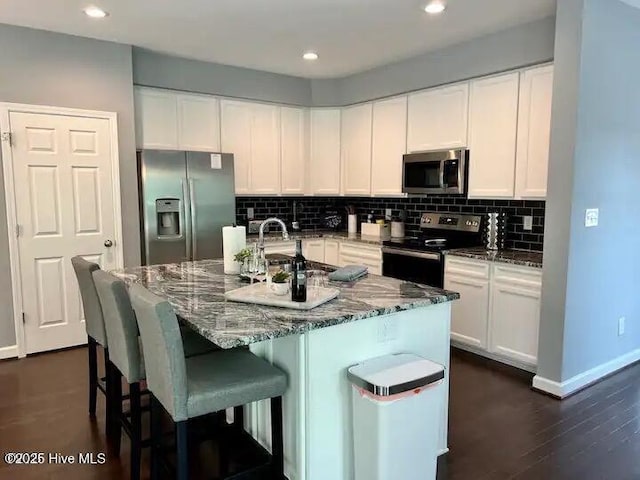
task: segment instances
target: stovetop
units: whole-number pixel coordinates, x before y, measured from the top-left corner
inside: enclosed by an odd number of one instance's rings
[[[465,248],[469,247],[480,246],[480,242],[473,240],[462,241],[459,239],[446,239],[442,237],[406,237],[402,239],[394,239],[383,242],[383,246],[388,247],[420,251],[442,252],[443,251],[458,248]]]

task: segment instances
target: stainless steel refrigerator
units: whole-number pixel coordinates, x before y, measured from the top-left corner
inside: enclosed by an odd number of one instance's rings
[[[222,226],[235,224],[235,203],[233,154],[145,150],[138,153],[138,161],[142,246],[142,260],[145,265],[161,264],[222,257]]]

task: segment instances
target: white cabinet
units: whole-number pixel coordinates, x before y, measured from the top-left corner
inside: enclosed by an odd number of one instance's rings
[[[519,72],[476,80],[471,83],[469,114],[469,147],[471,154],[469,173],[469,198],[512,198],[514,194],[516,138],[518,114]]]
[[[516,361],[531,365],[536,365],[537,361],[541,290],[541,271],[535,269],[494,265],[492,279],[490,341],[490,351]]]
[[[330,239],[326,239],[324,249],[324,263],[334,266],[339,266],[339,241]]]
[[[433,89],[408,95],[408,121],[407,148],[408,152],[467,147],[469,87],[469,83],[462,83],[456,85]]]
[[[211,152],[220,152],[220,141],[219,102],[215,97],[190,94],[181,94],[174,92],[138,87],[135,90],[135,104],[137,147],[148,149],[200,151]]]
[[[360,243],[340,242],[338,267],[343,267],[349,265],[364,265],[368,268],[369,273],[376,275],[382,275],[382,255],[381,248]]]
[[[525,70],[521,76],[518,127],[516,164],[516,198],[546,198],[547,178],[547,172],[549,157],[553,79],[553,64]]]
[[[461,293],[461,299],[452,304],[451,339],[458,346],[493,359],[531,370],[537,365],[538,335],[539,326],[542,270],[540,269],[469,259],[448,254],[445,265],[445,288]]]
[[[324,263],[325,261],[325,239],[310,239],[303,241],[303,255],[307,260],[312,261]]]
[[[277,241],[273,242],[265,242],[265,254],[281,254],[285,255],[294,256],[296,248],[295,242],[291,241]]]
[[[372,136],[372,104],[368,103],[342,109],[341,133],[342,192],[346,195],[369,195],[371,191],[371,158]]]
[[[402,158],[408,149],[406,140],[407,132],[407,96],[373,102],[372,152],[371,173],[371,194],[376,195],[398,195],[402,193]]]
[[[178,146],[180,150],[212,152],[220,152],[220,144],[219,102],[216,98],[207,96],[178,94],[177,99],[178,125]]]
[[[488,334],[489,300],[490,296],[489,287],[489,265],[485,262],[470,261],[447,257],[446,264],[444,288],[450,290],[459,292],[461,296],[460,300],[453,302],[452,306],[451,329],[451,338],[455,341],[483,349],[488,348]]]
[[[339,109],[312,109],[310,113],[310,166],[309,177],[310,193],[320,195],[336,195],[340,193],[340,159],[341,113]]]
[[[178,150],[178,120],[176,94],[172,92],[143,88],[135,88],[135,111],[137,144],[138,148],[168,150]]]
[[[305,179],[307,168],[308,111],[302,108],[282,107],[281,110],[281,193],[289,195],[303,195],[305,192]]]
[[[221,105],[222,139],[222,147],[225,152],[234,154],[235,184],[236,194],[277,194],[280,190],[280,116],[279,107],[272,105],[260,104],[227,100],[223,100]]]

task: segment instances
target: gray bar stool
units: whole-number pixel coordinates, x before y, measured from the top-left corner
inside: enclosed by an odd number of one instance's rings
[[[188,454],[188,420],[265,399],[271,399],[272,454],[269,464],[265,466],[266,478],[283,479],[283,446],[282,397],[288,384],[285,373],[245,349],[225,350],[185,359],[177,318],[170,304],[139,285],[132,285],[129,292],[139,328],[146,361],[147,384],[151,394],[151,472],[152,480],[159,477],[159,457],[162,437],[160,429],[160,405],[169,414],[175,424],[177,459],[177,479],[185,480],[189,479]],[[242,473],[232,475],[234,479],[242,479]],[[257,471],[251,470],[246,475],[254,475]]]
[[[112,408],[108,392],[109,386],[109,353],[102,309],[91,273],[100,269],[99,265],[88,261],[78,255],[70,259],[77,278],[85,319],[85,324],[88,340],[89,393],[89,414],[93,418],[96,412],[97,391],[100,390],[106,397],[106,427],[107,437],[111,438],[113,433]],[[99,379],[97,361],[97,348],[99,344],[103,348],[105,375],[105,384],[103,385]]]
[[[136,318],[125,283],[107,272],[96,270],[93,274],[93,278],[102,309],[104,321],[110,348],[110,356],[113,382],[114,398],[122,397],[122,377],[124,377],[129,387],[130,413],[122,412],[122,401],[114,405],[114,447],[119,454],[122,428],[130,436],[131,478],[137,480],[140,476],[140,464],[141,450],[145,443],[141,439],[142,421],[141,392],[140,382],[145,379],[145,367]],[[185,353],[188,357],[200,355],[214,351],[216,346],[191,330],[182,327],[180,331],[184,346]]]

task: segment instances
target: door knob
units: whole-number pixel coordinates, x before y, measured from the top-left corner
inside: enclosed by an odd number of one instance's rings
[[[113,246],[113,242],[111,240],[107,240],[104,242],[104,246],[108,248],[112,247]]]

